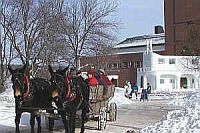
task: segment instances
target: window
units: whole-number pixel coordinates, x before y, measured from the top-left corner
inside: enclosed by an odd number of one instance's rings
[[[137,61],[136,64],[137,64],[137,68],[139,68],[141,64],[140,65],[140,61]]]
[[[133,62],[133,68],[136,68],[137,66],[136,62],[134,60]]]
[[[169,59],[169,64],[175,64],[175,59]]]
[[[160,84],[164,84],[164,79],[160,79]]]
[[[112,65],[113,64],[107,64],[107,68],[111,69]]]
[[[194,79],[192,79],[192,83],[194,84]]]
[[[113,66],[113,68],[117,68],[117,63],[114,63]]]
[[[129,63],[129,67],[133,67],[133,62],[131,60]]]
[[[118,63],[118,68],[121,68],[122,66],[122,64],[120,63]]]
[[[158,64],[165,64],[165,59],[163,58],[159,58],[158,60]]]
[[[175,83],[175,80],[174,79],[170,79],[170,83]]]
[[[123,62],[123,68],[128,68],[128,62]]]

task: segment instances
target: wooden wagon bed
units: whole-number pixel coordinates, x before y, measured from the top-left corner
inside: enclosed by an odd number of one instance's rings
[[[108,118],[107,114],[109,114],[109,120],[112,121],[116,121],[116,117],[117,111],[116,103],[111,103],[109,107],[109,104],[110,100],[114,97],[115,87],[114,85],[109,85],[106,89],[103,85],[99,85],[97,86],[90,86],[90,95],[89,99],[90,113],[90,117],[97,121],[97,125],[99,130],[105,129]]]

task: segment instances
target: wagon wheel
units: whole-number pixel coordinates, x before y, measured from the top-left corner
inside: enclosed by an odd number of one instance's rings
[[[111,103],[109,107],[109,117],[110,121],[116,121],[117,115],[117,104],[115,103]]]
[[[106,108],[105,107],[101,107],[99,111],[98,122],[98,130],[104,130],[106,127],[107,118],[105,117],[107,116],[106,113]]]

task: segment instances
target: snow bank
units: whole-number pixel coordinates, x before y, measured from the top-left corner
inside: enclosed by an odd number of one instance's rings
[[[177,110],[169,112],[165,118],[159,122],[153,125],[147,127],[141,130],[140,133],[200,133],[200,92],[195,92],[197,93],[192,93],[186,97],[181,99],[175,99],[169,104],[181,106],[182,108],[181,110]]]
[[[200,92],[195,92],[197,93],[192,93],[188,95],[189,96],[182,98],[184,99],[174,100],[169,104],[180,106],[183,107],[193,108],[191,109],[196,109],[200,110]]]
[[[15,112],[14,101],[13,92],[12,85],[10,80],[9,79],[7,83],[7,87],[6,91],[0,94],[0,115],[1,113],[0,121],[0,125],[2,125],[14,127],[15,125],[14,120],[15,116]]]
[[[133,103],[133,101],[129,99],[124,96],[125,92],[125,89],[124,88],[116,87],[115,90],[114,96],[110,101],[110,103],[115,102],[116,103],[118,107],[124,104],[129,104]]]

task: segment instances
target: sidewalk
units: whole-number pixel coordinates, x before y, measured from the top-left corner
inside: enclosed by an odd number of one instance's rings
[[[96,133],[94,132],[101,133],[126,133],[127,130],[132,130],[137,131],[140,129],[157,122],[161,120],[167,113],[169,111],[171,111],[177,109],[177,108],[167,104],[170,101],[168,100],[151,100],[148,102],[141,102],[138,100],[133,100],[136,101],[132,104],[126,105],[124,105],[119,108],[118,107],[118,112],[117,121],[115,122],[110,122],[108,121],[105,131],[98,131],[93,129],[96,127],[96,123],[94,122],[85,123],[87,124],[85,125],[91,128],[87,129],[86,128],[86,133]],[[78,132],[79,131],[75,132],[78,133]]]

